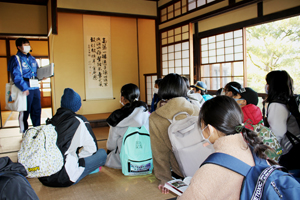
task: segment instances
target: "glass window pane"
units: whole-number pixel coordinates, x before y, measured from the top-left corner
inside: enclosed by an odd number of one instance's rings
[[[168,57],[167,54],[163,54],[162,56],[162,60],[165,61],[169,58]]]
[[[169,68],[174,68],[174,60],[172,60],[168,62],[169,64]]]
[[[217,56],[217,62],[224,62],[225,58],[225,56],[223,55],[219,56]]]
[[[174,11],[173,10],[173,5],[172,5],[168,7],[168,12]]]
[[[189,11],[196,8],[196,2],[193,2],[188,4],[188,9]]]
[[[181,59],[181,50],[180,52],[176,52],[175,55],[175,59]]]
[[[223,87],[224,88],[227,83],[231,82],[231,77],[224,77],[222,78],[223,82],[223,84],[219,87]]]
[[[167,75],[168,73],[168,69],[163,69],[163,75]]]
[[[216,64],[212,65],[212,72],[211,76],[220,76],[220,64]]]
[[[208,38],[209,43],[211,43],[215,42],[215,36],[212,36]]]
[[[161,10],[161,15],[165,15],[167,11],[166,12],[166,8],[165,8]]]
[[[182,25],[182,30],[183,34],[184,32],[188,32],[189,28],[188,30],[188,25],[184,25],[183,27]]]
[[[185,75],[189,75],[189,67],[183,67],[182,70],[183,70],[182,74]]]
[[[202,40],[201,38],[201,42],[202,46],[203,44],[207,44],[208,43],[208,39],[207,38],[203,38]]]
[[[223,41],[224,39],[224,34],[221,34],[216,36],[216,41]]]
[[[182,66],[181,61],[182,60],[175,60],[175,67],[181,67]]]
[[[188,58],[189,56],[189,50],[184,50],[186,51],[182,51],[182,58]]]
[[[235,53],[239,53],[243,52],[243,46],[241,45],[236,46],[234,47],[234,51]]]
[[[212,78],[211,81],[212,79],[212,84],[210,88],[210,90],[218,90],[220,87],[220,78]]]
[[[169,47],[163,47],[162,49],[162,53],[165,54],[167,53],[167,48]]]
[[[201,51],[207,51],[208,49],[208,45],[206,44],[207,45],[202,45],[201,47]]]
[[[174,41],[174,36],[170,37],[168,37],[168,43],[173,43]]]
[[[233,32],[227,32],[229,33],[225,33],[225,40],[230,39],[234,38],[233,37]]]
[[[174,53],[169,53],[169,60],[174,60]]]
[[[175,73],[180,74],[182,74],[182,70],[180,66],[179,68],[175,68]]]
[[[233,39],[229,40],[225,40],[225,47],[233,46]]]
[[[225,48],[225,54],[232,54],[233,52],[233,47],[229,47]]]
[[[182,59],[182,62],[183,66],[189,66],[189,59]]]
[[[216,55],[216,51],[214,50],[210,50],[209,52],[209,56],[215,56]]]
[[[233,61],[233,54],[227,54],[229,55],[225,55],[225,61]]]
[[[167,32],[163,32],[161,35],[162,38],[166,38],[167,36]]]
[[[214,55],[213,57],[209,57],[209,63],[216,63],[216,57]]]
[[[235,38],[234,41],[234,45],[242,45],[243,43],[243,41],[241,37],[239,38]]]
[[[174,35],[174,31],[173,30],[169,30],[168,33],[168,37],[173,36]]]
[[[202,77],[209,77],[210,75],[210,66],[208,65],[204,65],[203,64],[201,73]]]
[[[206,4],[206,0],[197,0],[197,7],[199,7]]]
[[[236,54],[235,55],[235,60],[243,60],[243,53],[238,53]]]
[[[169,73],[174,73],[175,72],[174,68],[169,68]]]
[[[196,0],[188,0],[188,3],[190,3]]]
[[[186,50],[189,49],[189,42],[186,42],[182,43],[182,50]]]
[[[214,43],[210,43],[209,46],[210,51],[211,50],[216,48],[216,44]]]
[[[242,37],[242,29],[234,31],[234,35],[235,39],[237,37]]]
[[[184,33],[182,35],[182,40],[185,40],[189,38],[189,36],[188,32]]]
[[[234,76],[243,76],[243,62],[234,62]]]
[[[208,57],[208,51],[202,51],[201,54],[202,57]]]
[[[186,0],[182,0],[181,3],[182,1],[182,6],[186,5]]]
[[[208,62],[208,58],[202,58],[202,64],[207,64]]]
[[[175,47],[175,51],[181,51],[181,42],[180,44],[176,44]]]
[[[217,55],[224,55],[224,48],[220,48],[222,49],[217,49]]]
[[[222,76],[231,76],[231,63],[223,63],[222,66]]]
[[[162,39],[162,45],[168,44],[167,43],[167,37],[166,39]]]
[[[224,41],[219,41],[221,42],[217,42],[217,48],[224,48]]]
[[[168,45],[168,52],[174,52],[174,45],[170,45],[169,47]]]
[[[163,68],[168,68],[168,62],[166,61],[167,62],[163,62]]]

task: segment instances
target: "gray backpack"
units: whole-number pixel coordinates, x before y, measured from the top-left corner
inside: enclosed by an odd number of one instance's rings
[[[172,149],[177,161],[181,171],[184,177],[191,176],[198,170],[200,166],[210,154],[214,152],[213,146],[208,144],[202,137],[200,133],[200,129],[197,123],[198,121],[198,116],[192,116],[185,112],[179,112],[173,116],[173,120],[169,120],[171,124],[168,129],[168,133],[170,141],[172,145]],[[175,120],[176,117],[182,114],[187,115],[187,117],[181,120]]]

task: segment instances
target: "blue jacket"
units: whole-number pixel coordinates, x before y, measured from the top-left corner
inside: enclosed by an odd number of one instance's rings
[[[9,61],[8,64],[8,70],[11,74],[11,77],[16,86],[22,91],[37,89],[38,88],[30,88],[29,86],[29,82],[24,80],[23,78],[27,78],[29,79],[33,77],[33,73],[36,78],[37,74],[37,68],[39,67],[37,63],[35,58],[29,54],[26,55],[18,51],[17,55],[19,56],[22,67],[22,73],[21,75],[19,63],[16,56],[12,56]],[[30,65],[30,67],[27,66]],[[31,72],[33,71],[34,73]]]

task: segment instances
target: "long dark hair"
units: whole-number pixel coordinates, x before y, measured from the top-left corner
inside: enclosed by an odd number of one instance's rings
[[[144,111],[145,113],[148,109],[148,107],[146,103],[142,101],[139,101],[140,91],[138,87],[134,84],[130,83],[125,85],[121,88],[121,96],[123,96],[127,101],[128,99],[129,103],[125,104],[122,108],[114,111],[106,120],[108,124],[114,127],[121,121],[127,117],[133,112],[135,108],[143,106],[145,108]]]
[[[171,74],[166,75],[160,83],[159,91],[158,92],[158,96],[162,99],[166,100],[171,99],[177,97],[186,97],[187,95],[187,87],[185,82],[183,78],[179,75],[174,73],[169,73]]]
[[[241,93],[240,90],[242,87],[240,83],[236,82],[232,81],[234,82],[230,82],[225,85],[224,89],[228,91],[231,91],[235,97],[238,93]]]
[[[242,111],[240,107],[234,99],[227,96],[218,96],[205,102],[202,107],[199,116],[199,123],[201,128],[202,121],[205,126],[209,124],[219,131],[227,135],[231,135],[238,134],[241,132],[245,140],[248,144],[254,148],[254,152],[256,153],[259,158],[268,159],[264,152],[271,147],[264,145],[262,141],[255,132],[251,130],[246,128],[242,124],[243,120],[243,116]],[[275,164],[271,159],[270,163]],[[237,130],[237,127],[240,127],[240,130]]]
[[[293,89],[293,80],[287,72],[283,70],[275,70],[277,71],[272,71],[267,74],[266,77],[266,81],[269,86],[268,92],[268,96],[266,100],[267,102],[278,101],[285,103],[287,103],[290,97],[294,96]]]

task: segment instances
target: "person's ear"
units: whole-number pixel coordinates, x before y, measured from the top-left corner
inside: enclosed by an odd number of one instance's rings
[[[207,125],[210,133],[210,135],[212,135],[218,131],[211,125],[209,124]]]
[[[18,50],[22,52],[23,51],[22,46],[17,46]]]
[[[236,99],[240,99],[241,97],[241,96],[238,92],[236,96],[233,97]]]

